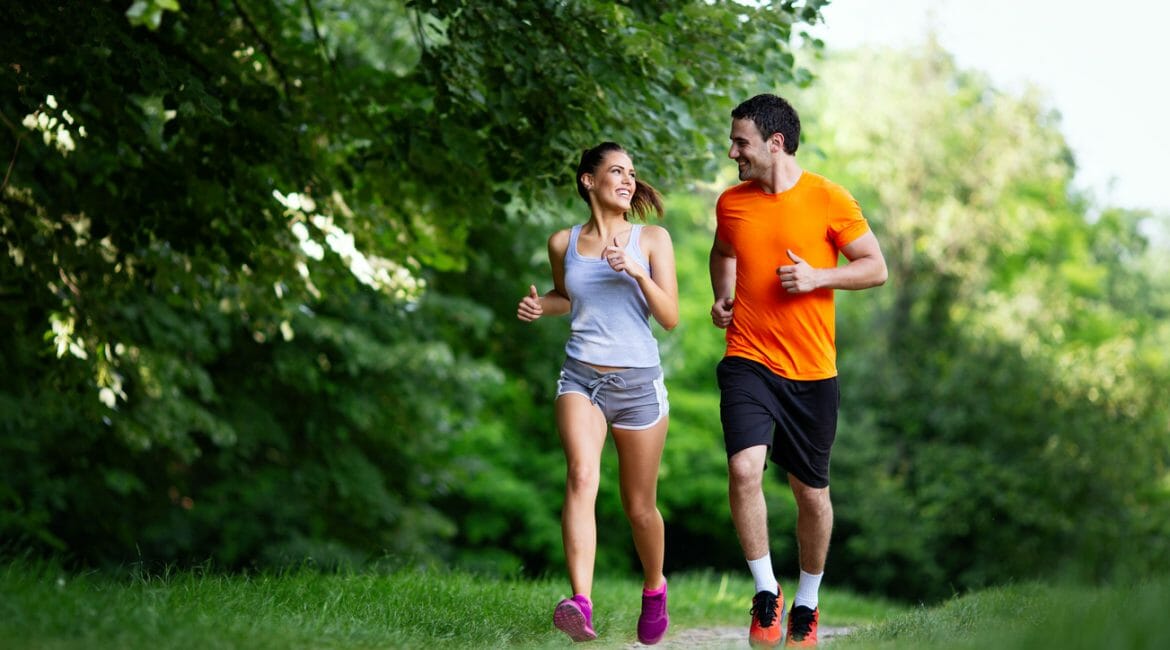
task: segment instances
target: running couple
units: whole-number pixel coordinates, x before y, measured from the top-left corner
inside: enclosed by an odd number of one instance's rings
[[[885,283],[887,272],[882,252],[858,205],[845,189],[800,167],[795,158],[801,128],[797,112],[781,97],[762,93],[732,110],[730,157],[737,163],[741,183],[726,190],[716,203],[717,227],[709,262],[714,300],[710,315],[715,326],[726,330],[727,353],[717,367],[732,519],[755,584],[748,641],[755,646],[813,646],[817,644],[818,594],[832,528],[832,508],[829,496],[829,457],[835,436],[839,396],[836,372],[834,289],[860,290]],[[530,322],[544,315],[570,314],[570,334],[557,387],[556,418],[568,465],[562,532],[573,596],[556,605],[552,622],[577,642],[594,639],[591,592],[596,543],[595,503],[600,477],[600,460],[607,429],[611,427],[619,458],[621,495],[645,578],[637,635],[645,645],[660,642],[669,626],[664,559],[664,524],[656,505],[657,476],[668,425],[668,406],[656,341],[649,328],[650,315],[669,331],[679,320],[673,245],[665,228],[630,223],[628,216],[663,215],[661,196],[635,175],[630,156],[615,143],[604,143],[583,153],[577,172],[577,189],[592,213],[588,222],[553,234],[548,243],[554,288],[541,296],[533,286],[518,307],[518,318]],[[769,456],[786,474],[796,502],[800,577],[785,631],[785,601],[770,560],[763,476]]]

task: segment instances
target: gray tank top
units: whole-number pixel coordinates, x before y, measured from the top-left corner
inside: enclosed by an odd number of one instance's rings
[[[570,335],[565,349],[567,356],[591,364],[604,366],[641,368],[657,366],[660,362],[657,342],[650,330],[648,305],[637,281],[624,272],[615,272],[604,258],[587,258],[578,253],[578,241],[581,225],[572,228],[564,262],[565,284],[571,301]],[[635,224],[632,228],[625,250],[649,271],[650,266],[639,245],[642,224]]]

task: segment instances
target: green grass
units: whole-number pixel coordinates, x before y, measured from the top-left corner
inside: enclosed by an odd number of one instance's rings
[[[140,572],[70,574],[54,564],[18,561],[0,565],[0,648],[202,648],[364,648],[503,647],[528,648],[567,647],[572,644],[550,624],[554,604],[568,593],[567,580],[512,580],[484,578],[458,572],[400,570],[389,572],[326,573],[308,569],[279,574],[227,575],[198,570],[147,574]],[[748,577],[708,573],[670,576],[672,629],[732,625],[746,628],[752,587]],[[594,586],[595,625],[601,636],[592,648],[626,647],[635,641],[634,630],[640,606],[640,581],[626,578],[600,578]],[[906,609],[893,604],[834,592],[824,596],[827,623],[852,625],[875,621]]]
[[[999,650],[1093,649],[1126,650],[1170,648],[1170,628],[1165,625],[1170,608],[1170,578],[1162,577],[1133,584],[1096,587],[1031,584],[996,587],[956,598],[936,607],[919,609],[896,616],[882,623],[863,627],[832,645],[838,650],[891,650],[895,648],[921,648],[965,650],[971,648],[995,648]]]
[[[226,575],[208,571],[69,573],[52,563],[17,561],[0,565],[0,648],[95,648],[142,649],[189,648],[564,648],[573,645],[551,626],[551,608],[568,591],[564,580],[505,580],[437,570],[407,570],[328,573],[307,569],[277,574]],[[822,594],[822,625],[855,627],[854,635],[831,642],[839,650],[878,648],[1170,648],[1170,634],[1161,623],[1170,607],[1170,579],[1126,588],[1083,589],[1034,585],[1002,587],[955,598],[935,608],[916,608],[844,593],[827,585]],[[672,637],[689,628],[742,626],[745,633],[752,586],[746,576],[694,573],[670,576]],[[626,648],[634,642],[640,583],[632,579],[602,578],[594,585],[595,625],[602,637],[591,648]]]

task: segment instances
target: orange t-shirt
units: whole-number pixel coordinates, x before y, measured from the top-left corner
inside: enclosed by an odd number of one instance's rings
[[[777,268],[794,263],[787,255],[788,248],[815,268],[837,267],[839,250],[870,230],[857,202],[844,188],[819,175],[804,170],[795,186],[779,194],[766,194],[754,181],[743,182],[724,191],[718,200],[716,237],[731,246],[737,260],[732,324],[726,329],[727,356],[743,357],[761,363],[780,376],[795,380],[818,380],[836,376],[834,291],[822,288],[806,294],[790,295],[781,285]]]

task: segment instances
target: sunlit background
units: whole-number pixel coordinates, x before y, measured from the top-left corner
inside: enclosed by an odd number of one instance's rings
[[[980,2],[957,0],[835,0],[822,12],[825,20],[812,31],[831,49],[846,49],[865,44],[898,47],[918,45],[933,37],[965,67],[983,70],[1002,90],[1017,91],[1030,84],[1039,88],[1063,117],[1063,131],[1076,156],[1079,184],[1102,202],[1120,207],[1170,210],[1170,194],[1165,191],[1165,159],[1170,152],[1170,130],[1165,125],[1167,107],[1170,102],[1170,77],[1165,66],[1170,60],[1170,40],[1165,37],[1165,27],[1170,21],[1170,5],[1161,1],[1125,0],[1103,3],[1086,0],[988,0]]]

